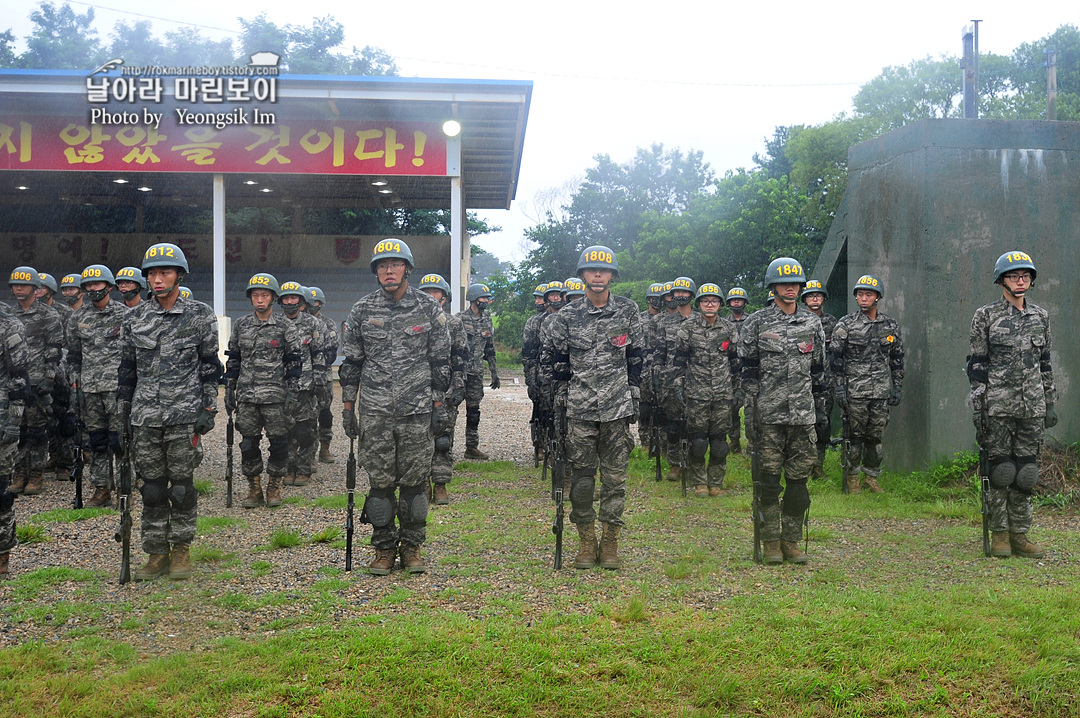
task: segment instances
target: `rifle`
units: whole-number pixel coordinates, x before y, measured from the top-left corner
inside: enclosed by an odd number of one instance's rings
[[[346,541],[346,550],[345,571],[349,573],[352,569],[352,549],[354,529],[355,492],[356,482],[357,463],[355,453],[355,439],[351,438],[349,456],[347,462],[346,482],[347,494]]]
[[[565,507],[564,500],[566,468],[565,464],[564,441],[566,429],[565,411],[557,411],[552,422],[550,452],[553,456],[552,463],[552,498],[556,504],[556,513],[552,528],[555,539],[554,569],[559,570],[562,565],[562,551]]]
[[[530,434],[534,449],[534,468],[538,468],[540,465],[539,453],[541,449],[543,427],[541,417],[541,410],[539,406],[539,402],[534,401],[532,414],[530,418]]]
[[[130,501],[133,484],[133,474],[131,458],[132,436],[132,430],[130,420],[130,404],[123,402],[121,411],[122,427],[124,438],[120,467],[120,474],[118,488],[118,499],[121,518],[119,528],[113,538],[122,545],[121,568],[119,583],[123,585],[130,581],[130,554],[132,519],[130,509]],[[112,472],[112,452],[109,456],[110,475]]]
[[[685,416],[685,407],[683,408],[684,415],[681,424],[679,444],[681,458],[680,461],[682,467],[680,471],[681,489],[683,499],[687,496],[687,476],[689,465],[689,454],[688,425]]]
[[[77,391],[76,432],[76,439],[73,451],[73,460],[69,480],[75,482],[75,489],[73,504],[73,509],[83,509],[82,491],[83,487],[84,469],[83,443],[84,427],[82,421],[82,416],[84,405],[84,396],[82,391],[79,387]]]
[[[227,490],[225,506],[231,509],[233,501],[234,456],[233,452],[234,444],[234,420],[232,411],[227,403],[226,409],[228,418],[226,429],[226,439],[227,443],[226,456],[226,469],[225,478]]]
[[[991,557],[990,532],[989,528],[990,518],[990,510],[988,500],[988,496],[990,485],[988,451],[985,446],[987,415],[984,407],[980,415],[980,428],[978,440],[979,446],[980,507],[982,522],[982,537],[984,556]]]

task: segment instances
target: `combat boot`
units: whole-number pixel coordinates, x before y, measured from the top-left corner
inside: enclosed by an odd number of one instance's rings
[[[1027,538],[1026,534],[1020,533],[1010,533],[1011,554],[1026,558],[1039,559],[1044,557],[1045,553],[1042,547],[1031,542]]]
[[[885,491],[878,482],[876,477],[865,475],[863,481],[871,493],[885,493]]]
[[[251,509],[259,506],[264,503],[264,499],[260,483],[260,476],[248,477],[249,492],[242,502],[242,507],[246,509]]]
[[[799,548],[798,542],[791,542],[781,540],[780,544],[783,560],[789,562],[797,564],[804,564],[808,563],[809,559],[808,555]]]
[[[22,493],[27,496],[32,496],[40,494],[43,488],[43,472],[39,469],[32,469],[28,480],[24,488]]]
[[[134,580],[141,581],[150,580],[166,574],[169,570],[169,554],[150,554],[147,563],[135,571]]]
[[[464,453],[464,457],[468,459],[473,459],[483,461],[487,461],[490,456],[486,453],[481,451],[476,447],[467,447]]]
[[[17,468],[11,480],[8,490],[12,495],[19,495],[23,493],[27,482],[26,472]]]
[[[819,479],[824,477],[823,467],[818,465],[812,466],[811,474],[811,478],[815,479]]]
[[[101,487],[95,487],[94,493],[92,497],[85,505],[86,507],[93,508],[107,506],[111,501],[111,493],[108,489]]]
[[[294,475],[294,481],[293,485],[299,487],[308,485],[311,481],[311,475],[305,474],[298,474]]]
[[[170,580],[185,580],[191,577],[192,571],[190,561],[189,544],[174,544],[169,559],[169,566],[168,571]]]
[[[579,549],[574,561],[574,568],[579,569],[590,569],[594,567],[596,563],[597,551],[597,539],[594,522],[576,524],[579,536]]]
[[[725,495],[727,492],[720,486],[709,486],[708,489],[708,495],[711,497],[719,497]]]
[[[992,557],[1006,558],[1012,556],[1012,550],[1009,533],[1005,531],[992,531],[991,552]]]
[[[621,568],[621,562],[617,554],[618,546],[618,535],[621,528],[609,523],[604,523],[602,535],[599,546],[599,564],[603,569],[615,570]]]
[[[847,493],[852,494],[857,494],[861,493],[860,475],[857,473],[852,474],[844,474],[844,481],[847,488]]]
[[[50,471],[55,471],[58,467],[58,460],[56,454],[50,454],[45,464],[44,469]]]
[[[283,478],[282,476],[281,484],[285,486],[294,486],[296,478],[292,472],[288,472]]]
[[[784,560],[784,555],[782,551],[780,541],[765,541],[763,544],[763,557],[762,559],[764,564],[782,564]]]
[[[375,548],[375,556],[368,566],[368,572],[373,575],[386,575],[390,574],[393,568],[396,556],[395,548]]]
[[[282,505],[282,497],[280,491],[280,477],[269,476],[267,484],[265,498],[267,507],[276,507]]]
[[[676,464],[673,464],[670,469],[669,473],[667,475],[666,480],[673,482],[679,482],[681,479],[681,467]]]
[[[709,488],[705,485],[697,485],[694,489],[694,493],[695,497],[704,498],[709,496]]]
[[[422,573],[426,572],[426,563],[420,553],[420,547],[415,545],[403,543],[400,546],[401,563],[404,570],[409,573]]]
[[[9,563],[10,551],[6,551],[8,552],[0,553],[0,577],[6,576],[9,571]]]
[[[332,453],[330,445],[328,442],[322,442],[318,458],[319,462],[329,464],[333,464],[337,461],[335,455]]]
[[[437,505],[447,505],[450,503],[446,486],[445,484],[434,484],[433,493],[433,503]]]

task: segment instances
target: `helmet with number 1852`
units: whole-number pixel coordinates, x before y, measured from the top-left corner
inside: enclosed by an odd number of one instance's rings
[[[252,291],[256,289],[265,289],[271,292],[275,298],[280,294],[280,286],[278,281],[272,274],[266,273],[257,273],[249,279],[246,290],[246,296],[250,299]]]

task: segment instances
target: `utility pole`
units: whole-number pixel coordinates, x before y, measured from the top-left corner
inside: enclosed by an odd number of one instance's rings
[[[1056,121],[1057,84],[1056,71],[1056,49],[1048,48],[1046,51],[1047,61],[1046,65],[1047,69],[1047,85],[1048,89],[1047,104],[1047,119],[1050,121]]]
[[[969,25],[965,26],[962,32],[963,44],[963,59],[962,63],[963,75],[962,85],[963,89],[963,118],[968,119],[978,119],[977,80],[978,63],[977,58],[977,34],[978,20]]]

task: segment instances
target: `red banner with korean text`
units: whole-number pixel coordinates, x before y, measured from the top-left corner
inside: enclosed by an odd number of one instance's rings
[[[0,169],[121,171],[132,172],[258,172],[324,174],[445,176],[446,172],[447,143],[438,123],[322,121],[274,117],[272,125],[265,111],[240,106],[228,112],[212,113],[223,129],[204,124],[179,124],[178,111],[147,114],[142,110],[127,113],[130,124],[91,124],[86,117],[0,116]]]

